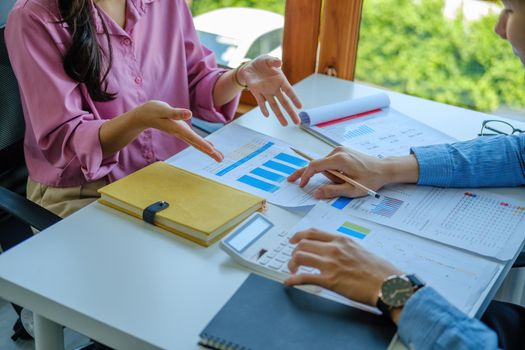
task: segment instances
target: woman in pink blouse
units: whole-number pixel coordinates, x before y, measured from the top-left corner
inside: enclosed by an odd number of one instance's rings
[[[7,19],[6,40],[11,62],[19,83],[26,124],[25,153],[29,173],[27,197],[62,216],[66,216],[97,198],[97,189],[153,162],[165,159],[185,148],[189,144],[219,161],[224,157],[214,146],[194,133],[189,125],[192,114],[211,122],[230,122],[234,116],[240,92],[246,85],[255,97],[264,115],[268,116],[267,103],[284,126],[287,122],[276,101],[280,102],[295,124],[300,121],[291,104],[300,108],[300,103],[280,68],[280,60],[266,56],[262,56],[232,71],[217,68],[212,52],[200,44],[189,10],[184,0],[19,0]]]

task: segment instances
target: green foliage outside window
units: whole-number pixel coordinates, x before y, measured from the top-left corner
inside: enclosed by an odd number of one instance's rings
[[[285,0],[193,0],[190,5],[192,12],[194,16],[216,9],[224,7],[239,7],[258,8],[282,14],[284,14]]]
[[[518,58],[513,55],[509,43],[502,40],[494,33],[493,29],[497,20],[497,15],[488,15],[477,21],[467,22],[459,15],[454,21],[443,17],[444,0],[364,0],[364,5],[356,71],[356,79],[397,91],[442,102],[490,112],[503,105],[522,109],[525,105],[525,92],[523,68]],[[285,0],[193,0],[191,5],[194,15],[227,6],[236,6],[261,8],[280,13],[284,13]]]
[[[497,20],[497,15],[488,15],[477,21],[465,22],[461,16],[451,21],[442,16],[444,0],[365,0],[360,35],[356,73],[356,79],[386,87],[393,90],[442,102],[472,108],[483,111],[493,111],[501,105],[517,108],[525,106],[525,93],[523,68],[518,58],[513,55],[510,44],[497,36],[493,30]]]

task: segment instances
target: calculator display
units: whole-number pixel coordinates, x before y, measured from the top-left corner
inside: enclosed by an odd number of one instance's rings
[[[274,225],[268,221],[261,216],[257,215],[251,220],[242,226],[237,232],[227,243],[237,251],[241,252],[251,243]]]

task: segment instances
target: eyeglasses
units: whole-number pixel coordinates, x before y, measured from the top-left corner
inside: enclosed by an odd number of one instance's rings
[[[478,136],[484,136],[507,135],[511,135],[521,133],[525,132],[524,131],[515,127],[509,123],[504,121],[498,120],[485,120],[482,124],[481,130]]]

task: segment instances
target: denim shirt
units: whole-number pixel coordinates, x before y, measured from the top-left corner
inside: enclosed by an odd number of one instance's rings
[[[398,334],[401,339],[409,348],[418,350],[433,349],[453,350],[460,349],[490,350],[498,348],[498,341],[495,333],[478,320],[467,316],[455,307],[430,287],[424,287],[413,295],[408,301],[401,312],[398,328]]]
[[[459,143],[412,148],[412,153],[416,156],[419,166],[419,177],[418,184],[446,187],[508,187],[525,185],[525,133],[521,135],[485,137]],[[498,343],[496,334],[477,319],[470,318],[452,305],[430,287],[424,287],[408,300],[401,314],[398,329],[398,334],[405,344],[414,349],[497,349]]]
[[[419,177],[418,184],[445,187],[515,187],[525,185],[525,134],[508,136],[487,136],[468,141],[448,144],[412,148],[412,152],[417,158],[419,165]]]

